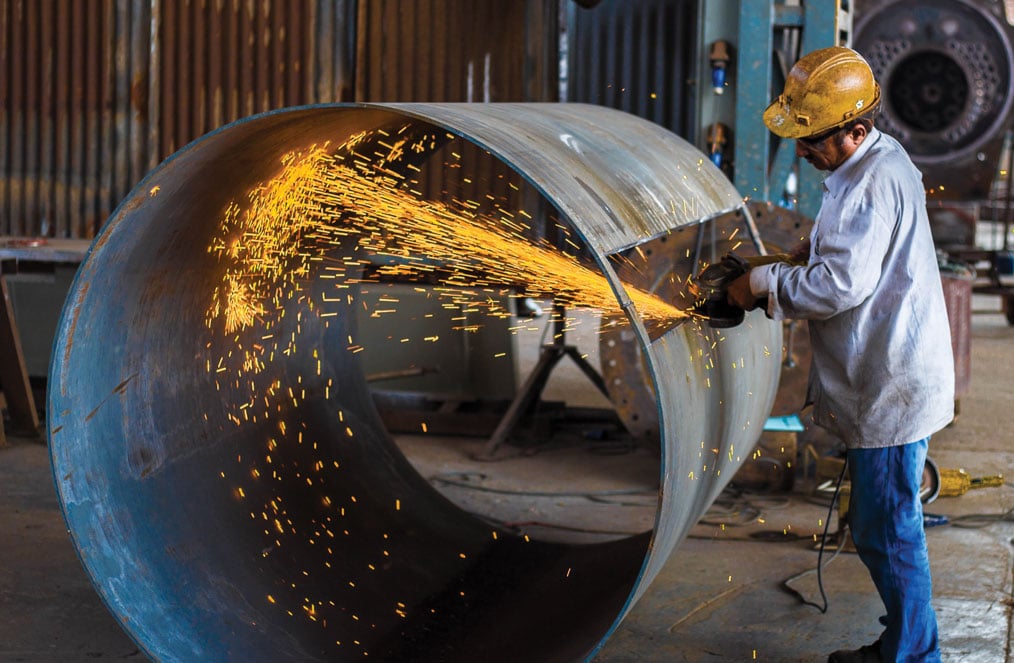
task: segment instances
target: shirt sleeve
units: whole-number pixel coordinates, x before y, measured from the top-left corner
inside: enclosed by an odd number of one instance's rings
[[[750,286],[752,294],[758,297],[767,296],[769,293],[770,265],[762,265],[750,270]]]
[[[872,185],[853,189],[855,200],[844,199],[841,205],[830,205],[830,214],[823,214],[814,234],[810,260],[807,266],[795,267],[781,263],[770,265],[756,275],[751,274],[751,289],[756,281],[758,291],[766,290],[768,295],[768,315],[774,319],[792,318],[825,320],[859,305],[871,295],[880,279],[894,224],[881,212],[892,207],[883,187]]]

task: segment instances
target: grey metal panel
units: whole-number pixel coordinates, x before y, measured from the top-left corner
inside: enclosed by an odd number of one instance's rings
[[[459,306],[454,313],[470,319],[474,325],[482,325],[483,333],[477,334],[447,324],[445,304],[430,290],[414,285],[387,284],[374,288],[363,286],[358,295],[363,305],[356,308],[356,328],[359,335],[366,338],[383,338],[395,325],[380,317],[371,317],[368,312],[376,309],[379,297],[393,297],[398,300],[398,314],[414,321],[413,332],[418,336],[431,336],[435,339],[428,344],[425,353],[410,345],[369,343],[360,354],[364,372],[371,381],[376,375],[386,375],[379,386],[385,391],[414,394],[424,394],[427,398],[457,401],[509,401],[516,394],[516,378],[513,362],[494,359],[498,355],[515,356],[517,341],[510,331],[510,318],[491,318],[478,311],[464,313]],[[412,368],[420,369],[423,374],[397,378],[396,374]],[[506,308],[511,303],[501,294],[502,305]],[[482,351],[475,351],[478,344],[483,344]]]
[[[696,20],[697,2],[688,0],[605,0],[589,10],[573,2],[567,2],[567,101],[599,104],[626,111],[657,123],[682,136],[689,136],[693,130],[691,112],[697,92],[696,73]]]
[[[653,539],[653,552],[647,559],[638,584],[621,619],[646,590],[667,561],[669,554],[685,537],[689,530],[719,495],[740,465],[747,459],[771,410],[780,373],[781,327],[766,319],[762,311],[753,311],[742,325],[722,331],[687,325],[678,327],[651,344],[649,350],[651,370],[658,393],[664,451],[663,486]]]
[[[32,331],[20,337],[26,369],[30,378],[45,378],[48,372],[51,348],[63,304],[69,291],[77,264],[58,264],[53,267],[52,271],[6,275],[12,305],[19,328]]]

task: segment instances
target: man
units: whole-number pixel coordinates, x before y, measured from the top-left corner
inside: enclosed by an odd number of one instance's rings
[[[813,421],[844,440],[851,483],[849,520],[853,541],[885,605],[884,630],[878,641],[855,650],[833,652],[829,662],[940,661],[936,619],[931,603],[931,581],[919,492],[929,437],[953,420],[953,361],[946,310],[920,174],[898,142],[875,128],[873,118],[881,92],[866,61],[850,48],[834,47],[807,54],[791,70],[783,93],[764,112],[765,125],[778,136],[796,140],[796,154],[827,173],[822,203],[809,239],[795,251],[810,256],[805,267],[776,264],[755,268],[729,285],[728,301],[744,309],[755,308],[757,299],[767,296],[767,314],[774,319],[797,318],[810,320],[812,367],[806,403],[813,405]]]

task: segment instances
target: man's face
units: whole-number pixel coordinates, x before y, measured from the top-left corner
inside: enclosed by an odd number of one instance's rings
[[[797,139],[795,151],[797,156],[806,159],[815,169],[823,171],[832,171],[838,168],[855,150],[858,145],[854,141],[852,135],[838,130],[833,131],[813,138]]]

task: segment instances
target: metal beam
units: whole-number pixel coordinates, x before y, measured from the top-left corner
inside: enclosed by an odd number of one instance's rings
[[[772,59],[774,48],[774,5],[768,0],[742,0],[738,40],[737,95],[735,126],[735,185],[742,195],[753,199],[770,200],[771,196],[768,168],[770,155],[770,135],[760,118],[770,99],[772,75]]]
[[[791,172],[798,172],[796,200],[784,201],[808,216],[814,216],[819,206],[821,194],[821,174],[808,167],[799,168],[792,141],[780,141],[772,137],[761,119],[763,111],[782,83],[775,73],[783,65],[788,66],[802,55],[816,49],[849,42],[851,22],[841,0],[833,2],[804,2],[797,6],[763,0],[742,0],[738,41],[738,49],[735,127],[735,186],[745,196],[753,199],[781,202]],[[781,39],[782,46],[776,47],[776,35],[784,35],[786,31],[798,31],[801,39]],[[798,52],[784,52],[786,45],[799,45]]]

